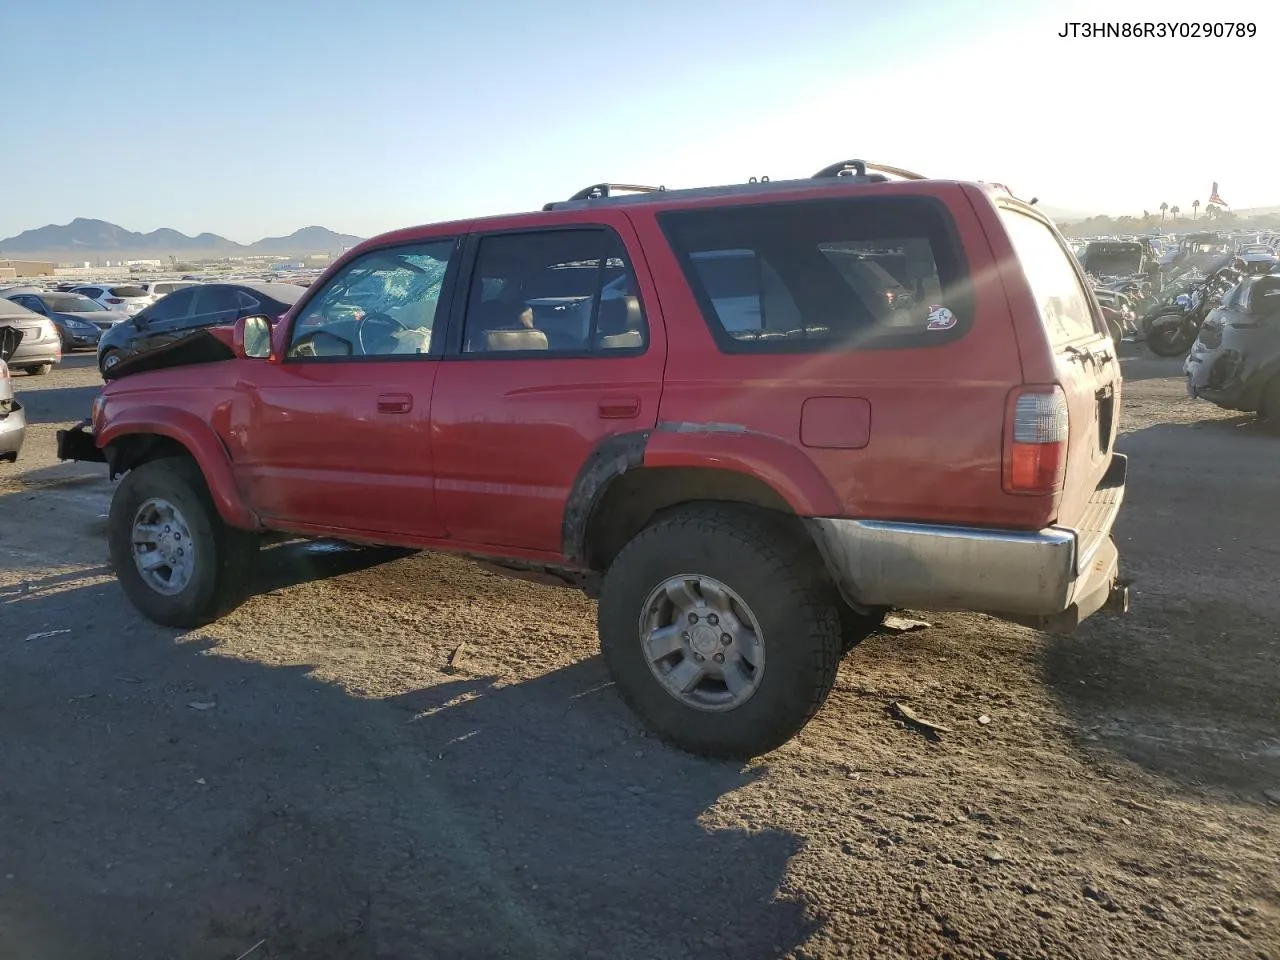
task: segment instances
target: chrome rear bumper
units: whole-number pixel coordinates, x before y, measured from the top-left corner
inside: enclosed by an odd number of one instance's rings
[[[1119,576],[1119,555],[1110,534],[1123,500],[1128,458],[1117,454],[1077,527],[1053,526],[1036,532],[864,520],[813,518],[806,522],[845,598],[858,606],[983,612],[1046,629],[1073,628],[1094,612],[1127,608],[1127,591]]]

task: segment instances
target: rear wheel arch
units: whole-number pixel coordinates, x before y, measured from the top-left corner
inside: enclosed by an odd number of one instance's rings
[[[788,518],[795,523],[797,532],[803,532],[791,507],[783,496],[761,479],[738,471],[706,467],[638,467],[615,474],[602,486],[592,503],[573,559],[596,571],[603,571],[630,540],[655,521],[679,509],[718,503],[751,507],[778,519]]]

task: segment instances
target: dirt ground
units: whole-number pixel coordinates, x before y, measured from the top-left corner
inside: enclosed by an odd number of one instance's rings
[[[0,957],[46,960],[300,958],[673,958],[677,957],[1280,958],[1280,496],[1280,444],[1246,421],[1185,397],[1175,362],[1127,358],[1123,450],[1131,455],[1131,484],[1117,535],[1135,593],[1129,618],[1094,618],[1072,637],[1047,636],[978,616],[929,616],[930,629],[874,636],[846,659],[830,702],[797,740],[748,767],[693,759],[649,739],[610,686],[596,649],[593,604],[578,594],[495,577],[463,559],[282,544],[267,551],[254,600],[210,628],[181,636],[136,615],[108,572],[102,526],[111,488],[95,465],[55,464],[53,430],[84,415],[99,383],[88,356],[72,358],[49,377],[13,379],[35,423],[18,466],[0,465]],[[897,700],[951,731],[932,742],[895,722],[885,708]]]

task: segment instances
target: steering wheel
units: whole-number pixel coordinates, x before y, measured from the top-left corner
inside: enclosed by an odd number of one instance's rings
[[[354,330],[357,343],[363,355],[376,355],[376,353],[369,350],[364,341],[364,332],[368,323],[372,322],[379,325],[388,326],[398,330],[407,332],[411,329],[400,320],[384,312],[363,313],[356,321]]]

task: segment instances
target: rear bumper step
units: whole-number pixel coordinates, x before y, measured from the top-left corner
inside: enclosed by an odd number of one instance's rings
[[[983,612],[1043,629],[1071,629],[1097,611],[1122,612],[1127,608],[1127,585],[1119,577],[1119,555],[1110,533],[1124,497],[1128,458],[1117,454],[1076,527],[1052,526],[1036,532],[862,520],[814,518],[807,521],[828,566],[847,599],[862,607],[885,606],[934,611],[957,610]]]

